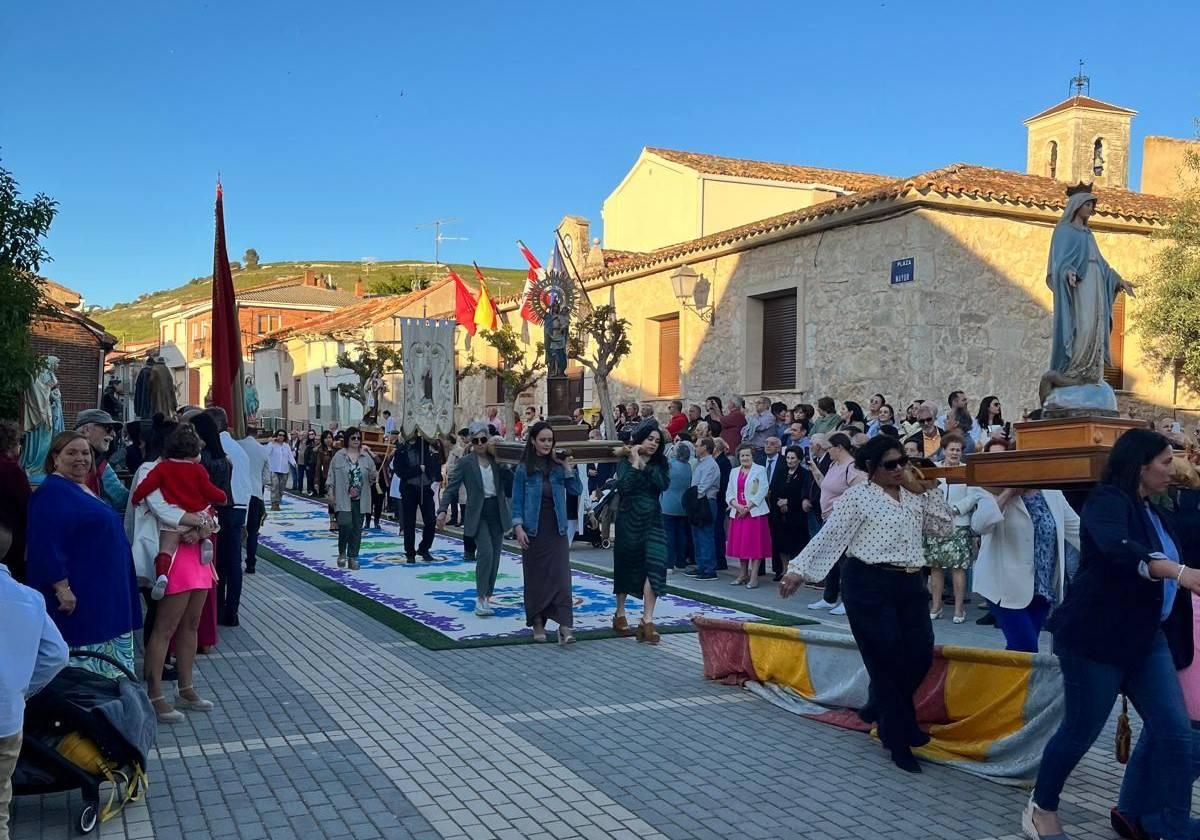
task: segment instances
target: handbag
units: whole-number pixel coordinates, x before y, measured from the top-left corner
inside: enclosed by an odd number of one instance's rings
[[[1128,701],[1126,696],[1122,693],[1122,710],[1117,721],[1115,737],[1115,758],[1122,765],[1127,764],[1131,754],[1131,747],[1132,735],[1128,715]]]

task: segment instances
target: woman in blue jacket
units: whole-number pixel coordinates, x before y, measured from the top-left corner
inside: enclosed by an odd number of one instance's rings
[[[569,543],[567,537],[567,494],[580,495],[582,488],[570,454],[561,457],[556,453],[554,432],[549,423],[542,421],[533,425],[529,432],[521,461],[515,470],[511,514],[515,539],[523,547],[522,563],[526,624],[533,628],[533,639],[539,642],[546,640],[545,627],[547,621],[556,621],[558,642],[563,646],[574,641]]]
[[[1100,485],[1090,495],[1081,516],[1081,565],[1062,604],[1048,622],[1064,681],[1064,720],[1044,751],[1035,789],[1023,815],[1022,828],[1028,840],[1065,837],[1057,812],[1060,794],[1068,777],[1103,729],[1119,692],[1127,694],[1145,724],[1129,768],[1147,766],[1145,751],[1153,747],[1153,764],[1161,781],[1161,835],[1164,840],[1183,840],[1188,837],[1192,778],[1190,726],[1167,635],[1175,630],[1167,622],[1176,600],[1200,591],[1200,571],[1181,565],[1181,548],[1166,515],[1148,500],[1165,491],[1171,480],[1172,449],[1164,436],[1145,429],[1131,429],[1114,445]]]

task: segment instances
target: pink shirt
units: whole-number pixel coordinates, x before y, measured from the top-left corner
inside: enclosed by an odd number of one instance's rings
[[[867,476],[854,466],[854,461],[850,460],[843,464],[831,464],[820,484],[821,492],[821,497],[820,501],[823,520],[828,520],[831,513],[834,501],[850,488],[864,481]]]

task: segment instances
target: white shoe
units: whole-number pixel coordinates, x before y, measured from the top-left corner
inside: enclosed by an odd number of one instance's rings
[[[830,610],[830,615],[837,616],[843,616],[847,613],[844,604],[844,603],[839,603]]]
[[[826,601],[823,598],[808,605],[808,609],[813,610],[831,610],[838,604],[832,604]]]
[[[485,617],[494,615],[494,611],[488,603],[481,599],[477,599],[477,603],[475,611],[476,616]]]
[[[159,575],[156,580],[150,594],[151,599],[155,601],[161,600],[165,595],[168,584],[168,579],[166,575]]]

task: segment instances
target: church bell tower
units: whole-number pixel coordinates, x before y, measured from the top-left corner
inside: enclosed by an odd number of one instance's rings
[[[1028,130],[1027,173],[1052,178],[1069,184],[1092,183],[1100,187],[1129,189],[1128,164],[1131,122],[1135,111],[1090,97],[1090,79],[1082,73],[1083,65],[1080,61],[1080,72],[1071,82],[1071,95],[1066,99],[1028,119],[1024,123]]]

